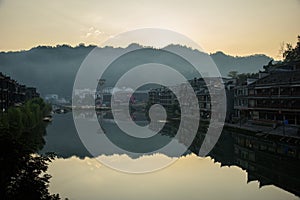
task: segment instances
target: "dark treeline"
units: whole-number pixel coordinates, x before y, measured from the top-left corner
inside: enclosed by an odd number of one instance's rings
[[[296,63],[300,61],[300,36],[299,34],[297,38],[298,40],[297,44],[293,47],[291,43],[287,43],[285,47],[283,46],[281,50],[283,59],[282,61],[276,61],[274,64],[274,60],[270,60],[267,64],[263,66],[263,71],[258,70],[261,72],[269,72],[271,69],[282,68],[283,65],[293,65],[293,63]],[[255,78],[255,79],[259,78],[259,74],[258,72],[254,73],[239,73],[239,72],[235,70],[233,71],[229,71],[227,75],[227,76],[232,78],[236,78],[238,83],[240,84],[244,83],[247,79],[248,78]]]
[[[0,144],[1,148],[0,159],[0,199],[60,199],[58,195],[51,195],[48,190],[50,175],[46,174],[48,163],[55,157],[50,154],[41,156],[35,153],[45,145],[43,137],[46,133],[46,123],[41,119],[51,111],[51,107],[39,98],[35,98],[26,102],[25,104],[19,107],[10,107],[7,112],[0,113]]]
[[[12,77],[26,85],[38,86],[42,96],[48,94],[55,94],[67,98],[71,98],[75,78],[80,66],[86,57],[96,46],[88,46],[80,45],[76,47],[72,47],[68,45],[58,45],[55,47],[39,46],[26,51],[12,52],[0,52],[0,68],[2,72]],[[242,57],[232,56],[226,54],[222,52],[218,52],[209,54],[218,67],[222,76],[227,76],[228,72],[236,70],[240,73],[249,73],[260,70],[262,66],[268,63],[272,58],[264,55],[254,55]],[[187,68],[186,64],[162,55],[161,50],[153,49],[154,50],[138,54],[134,58],[126,60],[115,67],[107,81],[116,82],[115,74],[118,74],[126,65],[131,66],[135,63],[151,58],[160,59],[162,63],[169,63],[169,66],[176,67],[189,79],[195,78],[195,74],[191,73]],[[106,59],[118,55],[123,52],[136,48],[139,44],[132,44],[125,48],[119,48],[107,47],[99,48],[100,54],[98,60],[99,64],[96,66],[101,66]],[[208,54],[202,52],[178,45],[170,45],[162,49],[168,51],[172,51],[183,52],[188,55],[193,59],[198,59]],[[91,80],[91,86],[88,85],[87,88],[95,85],[97,80]],[[92,75],[96,72],[92,68],[87,76]],[[154,52],[156,56],[155,58],[150,52]],[[202,63],[204,67],[207,64]]]

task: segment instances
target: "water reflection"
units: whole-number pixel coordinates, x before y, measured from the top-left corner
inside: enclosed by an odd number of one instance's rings
[[[97,162],[93,159],[79,139],[74,126],[71,114],[55,115],[53,124],[48,127],[45,146],[42,152],[56,152],[60,157],[69,159],[58,159],[53,165],[53,173],[50,171],[54,178],[53,191],[68,195],[68,190],[62,191],[58,188],[64,182],[66,178],[74,176],[77,181],[79,181],[77,175],[70,171],[68,175],[60,174],[60,168],[72,166],[80,174],[80,178],[88,182],[89,177],[92,181],[87,183],[91,193],[89,197],[97,199],[96,196],[101,194],[94,188],[93,184],[98,184],[105,187],[114,182],[121,187],[120,183],[115,179],[103,174],[105,170],[106,173],[120,177],[127,184],[134,184],[130,178],[137,179],[133,181],[151,181],[155,178],[159,179],[160,184],[165,181],[162,177],[170,180],[175,179],[167,186],[160,185],[170,190],[182,186],[180,181],[184,180],[182,184],[188,184],[181,193],[196,199],[197,195],[196,191],[190,191],[190,187],[196,189],[199,184],[204,188],[209,188],[207,192],[203,191],[203,195],[207,197],[216,195],[213,191],[214,188],[220,190],[219,198],[226,199],[222,194],[222,190],[228,197],[228,199],[235,199],[247,198],[239,192],[243,191],[248,193],[249,199],[268,199],[297,199],[300,194],[300,174],[298,168],[300,163],[299,144],[299,140],[259,134],[251,134],[244,132],[236,132],[224,130],[218,142],[207,158],[196,157],[193,153],[198,153],[204,137],[206,128],[205,123],[199,129],[197,136],[186,154],[190,154],[185,157],[180,158],[178,162],[164,170],[137,178],[133,175],[124,174],[108,169]],[[112,134],[109,136],[128,148],[140,148],[139,151],[143,150],[144,146],[135,141],[128,144],[118,140],[119,134],[116,134],[117,130],[113,122],[111,114],[108,112],[98,114],[99,121],[106,131],[105,134]],[[126,155],[115,155],[114,152],[106,152],[106,154],[98,155],[111,162],[117,162],[123,160],[145,159],[142,161],[147,165],[157,162],[163,162],[169,159],[173,159],[171,155],[158,154],[146,157],[137,158]],[[173,123],[167,123],[154,142],[164,144],[175,135],[178,127]],[[273,185],[292,193],[297,196],[294,196],[270,186],[260,190],[253,189],[266,185]],[[142,184],[150,189],[161,190],[155,186],[154,183]],[[141,124],[146,123],[144,118],[135,117],[137,124]],[[104,192],[107,198],[104,199],[121,199],[113,195],[110,196]],[[180,144],[184,144],[184,138],[176,138]],[[176,192],[172,199],[181,199]],[[76,182],[72,183],[72,189],[78,186]],[[242,178],[245,182],[235,180],[236,177]],[[107,185],[100,181],[106,177]],[[228,181],[233,188],[228,190]],[[148,193],[147,188],[144,188],[144,195]],[[132,197],[129,191],[126,198]],[[162,192],[167,198],[169,194]],[[81,165],[88,162],[92,164]],[[136,199],[144,198],[143,195]],[[160,179],[158,174],[163,175]],[[172,182],[178,181],[177,185]],[[75,157],[84,158],[80,160]],[[87,117],[89,113],[86,115],[81,117]],[[220,164],[224,168],[219,168]],[[234,196],[235,192],[239,195]],[[210,178],[214,183],[210,182]]]
[[[67,197],[71,199],[101,199],[110,200],[129,199],[136,200],[140,199],[151,200],[155,199],[162,200],[168,199],[177,200],[187,199],[192,200],[206,199],[211,200],[219,199],[226,200],[251,200],[255,199],[262,200],[286,200],[299,199],[296,196],[273,186],[266,186],[260,189],[258,182],[246,183],[247,175],[244,171],[237,167],[220,167],[220,164],[214,162],[209,158],[200,158],[193,154],[181,158],[171,166],[162,170],[153,173],[141,174],[128,174],[119,172],[106,167],[100,164],[94,159],[87,158],[81,159],[74,157],[67,159],[60,159],[53,163],[50,167],[49,173],[53,175],[50,187],[51,192],[59,192],[62,197]]]

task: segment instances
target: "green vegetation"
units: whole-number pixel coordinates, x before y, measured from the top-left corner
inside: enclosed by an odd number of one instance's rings
[[[231,71],[228,73],[228,77],[232,78],[236,78],[238,83],[243,83],[248,80],[246,79],[248,78],[258,78],[258,73],[244,73],[238,74],[238,71]]]
[[[1,149],[0,158],[1,162],[0,171],[0,193],[1,199],[59,199],[59,195],[50,195],[48,190],[50,175],[46,174],[48,163],[54,158],[52,154],[42,156],[35,153],[42,148],[45,143],[43,137],[47,131],[45,129],[46,125],[41,119],[50,112],[51,108],[49,105],[45,104],[43,100],[39,98],[35,98],[26,102],[25,104],[19,107],[10,107],[6,113],[0,113],[0,141]]]
[[[239,71],[231,71],[228,73],[228,77],[233,78],[237,78],[238,72]]]
[[[288,43],[287,45],[286,43],[286,48],[283,53],[283,56],[284,62],[287,62],[300,61],[300,34],[298,37],[298,41],[295,47],[294,46],[294,49],[292,45]]]
[[[280,67],[283,65],[295,65],[292,63],[296,63],[300,62],[300,36],[299,34],[297,43],[294,48],[292,45],[293,44],[287,43],[285,47],[284,46],[284,42],[283,45],[280,51],[282,54],[283,60],[278,62],[275,64],[274,65],[272,59],[267,65],[263,66],[264,70],[267,72],[271,69],[273,68]]]
[[[297,43],[294,48],[292,45],[292,44],[287,43],[285,48],[283,47],[282,46],[283,49],[281,50],[283,58],[283,61],[280,61],[275,64],[273,64],[273,60],[270,61],[267,65],[263,66],[264,70],[264,71],[268,72],[270,68],[271,69],[278,66],[280,67],[283,64],[287,64],[300,61],[300,36],[299,34]],[[242,83],[246,81],[248,77],[249,78],[258,78],[258,73],[243,73],[239,74],[238,71],[230,71],[227,75],[228,77],[235,78],[237,79],[238,83]]]

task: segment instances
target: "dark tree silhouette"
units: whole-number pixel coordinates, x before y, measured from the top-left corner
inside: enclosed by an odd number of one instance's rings
[[[286,49],[283,53],[284,62],[300,61],[300,34],[298,37],[298,41],[295,47],[294,46],[294,49],[292,45],[288,43],[287,45],[286,43]]]
[[[245,80],[246,82],[248,78],[258,78],[258,73],[244,73],[238,74],[238,72],[236,71],[230,71],[228,75],[228,77],[235,78],[236,78],[239,84],[241,84],[245,82]]]
[[[43,115],[49,112],[49,106],[44,103],[42,99],[37,98],[29,101],[22,106],[9,108],[8,112],[4,113],[0,113],[0,144],[1,148],[0,157],[0,199],[60,199],[58,195],[51,195],[48,190],[50,175],[46,174],[48,163],[55,157],[51,154],[43,155],[36,154],[37,151],[42,148],[45,143],[43,137],[46,133],[45,129],[46,125],[42,120]]]
[[[228,73],[228,77],[235,78],[237,78],[238,71],[231,71]]]

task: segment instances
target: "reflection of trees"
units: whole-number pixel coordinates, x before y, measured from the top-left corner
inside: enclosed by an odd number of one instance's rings
[[[33,154],[42,148],[44,144],[43,136],[45,135],[45,125],[42,120],[42,117],[50,111],[50,107],[44,103],[42,99],[32,99],[20,107],[10,107],[7,113],[1,113],[0,118],[0,144],[2,148],[0,155],[1,164],[0,177],[0,194],[3,199],[59,199],[59,195],[50,195],[48,191],[48,184],[51,176],[45,173],[47,169],[47,165],[54,156],[48,155],[42,156]]]

